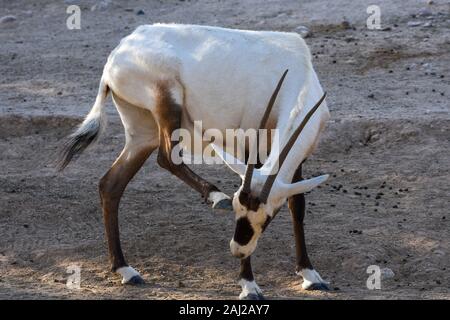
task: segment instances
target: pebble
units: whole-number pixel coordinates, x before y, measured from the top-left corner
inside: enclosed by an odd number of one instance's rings
[[[14,22],[17,20],[16,16],[12,15],[8,15],[6,16],[2,16],[4,17],[0,18],[0,25],[7,24]]]
[[[294,32],[298,33],[302,38],[307,38],[311,36],[311,31],[305,26],[299,25],[301,26],[297,26],[294,30]]]
[[[421,8],[417,14],[417,16],[424,17],[432,16],[433,14],[431,10],[427,8],[422,8],[422,10]]]
[[[141,9],[137,11],[136,14],[137,15],[145,15],[145,12]]]
[[[420,21],[409,21],[407,24],[408,27],[417,27],[422,25],[422,22]]]
[[[341,25],[343,29],[350,29],[351,27],[350,23],[347,21],[345,20],[341,22]]]
[[[395,274],[390,268],[384,268],[382,269],[381,270],[381,275],[382,279],[387,279],[392,278],[396,275]]]
[[[100,1],[91,7],[91,11],[103,10],[107,9],[110,6],[111,2],[110,0],[102,0]]]

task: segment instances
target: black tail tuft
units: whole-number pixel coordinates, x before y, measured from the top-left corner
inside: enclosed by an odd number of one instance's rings
[[[101,126],[100,118],[92,118],[86,121],[72,134],[68,138],[61,148],[60,153],[56,162],[56,167],[58,171],[62,171],[72,160],[77,158],[84,150],[98,138]]]

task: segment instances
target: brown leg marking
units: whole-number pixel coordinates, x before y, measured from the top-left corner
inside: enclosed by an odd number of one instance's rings
[[[304,227],[303,222],[305,214],[305,198],[304,194],[300,194],[290,197],[288,200],[288,206],[290,210],[292,216],[294,231],[296,246],[296,271],[300,271],[305,268],[314,269],[310,261],[308,256],[305,242]],[[303,180],[302,175],[302,165],[300,165],[294,175],[292,183],[297,182]]]
[[[251,256],[247,256],[249,257],[240,260],[240,270],[239,279],[243,279],[248,281],[252,281],[255,279],[254,278],[251,265]]]
[[[110,169],[103,177],[100,181],[99,190],[103,212],[104,221],[108,243],[112,272],[127,265],[121,249],[119,233],[118,210],[120,200],[127,185],[156,147],[146,146],[142,146],[138,148],[128,148],[126,147]]]
[[[202,195],[206,200],[208,197],[210,192],[219,191],[219,189],[196,174],[184,163],[178,164],[173,163],[171,156],[172,149],[180,142],[178,141],[171,141],[171,136],[173,131],[180,128],[181,124],[181,117],[182,113],[181,106],[176,103],[172,98],[168,89],[164,83],[160,83],[157,89],[158,93],[156,101],[157,108],[156,106],[155,118],[157,121],[159,128],[160,145],[157,160],[159,165],[173,174],[182,180]]]

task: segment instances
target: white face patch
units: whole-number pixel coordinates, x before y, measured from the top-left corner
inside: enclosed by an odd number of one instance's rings
[[[248,296],[249,294],[262,295],[262,291],[256,283],[255,281],[250,281],[243,279],[242,278],[239,282],[242,288],[242,291],[239,296],[239,299],[242,299]]]
[[[138,272],[133,268],[129,266],[125,266],[127,267],[122,267],[116,270],[116,272],[120,274],[123,278],[122,280],[122,284],[124,284],[128,282],[129,280],[135,276],[140,276],[139,272]]]
[[[296,273],[299,275],[303,277],[303,281],[302,286],[303,289],[307,289],[313,284],[317,284],[322,283],[328,285],[329,283],[323,280],[317,271],[313,269],[308,269],[306,268]]]
[[[251,255],[255,249],[257,244],[257,240],[252,240],[255,238],[251,238],[253,239],[246,245],[243,246],[239,245],[233,238],[230,242],[230,249],[232,253],[235,257],[241,258],[245,258]]]

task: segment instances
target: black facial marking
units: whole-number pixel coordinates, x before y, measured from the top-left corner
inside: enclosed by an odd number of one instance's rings
[[[235,233],[233,238],[235,242],[242,246],[247,244],[251,239],[253,236],[254,232],[249,221],[246,217],[244,217],[238,219],[236,225]]]
[[[239,201],[241,204],[242,205],[247,208],[247,210],[257,211],[261,203],[258,198],[248,193],[242,192],[239,195]]]

